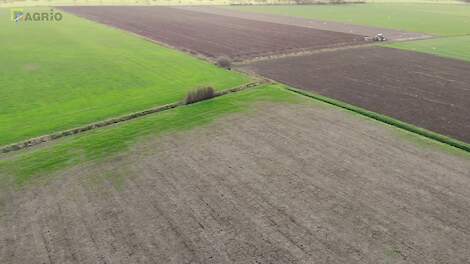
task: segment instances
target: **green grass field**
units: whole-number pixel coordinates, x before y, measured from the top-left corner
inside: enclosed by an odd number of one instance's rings
[[[98,161],[117,153],[124,152],[147,136],[154,136],[186,130],[209,123],[230,113],[249,111],[254,102],[299,102],[306,99],[284,89],[278,85],[271,85],[224,96],[215,99],[177,108],[120,124],[116,126],[99,129],[84,133],[80,135],[61,139],[53,144],[48,144],[38,149],[32,149],[15,153],[5,160],[0,160],[0,171],[12,176],[15,183],[21,185],[36,176],[44,175],[62,169],[85,162]]]
[[[439,56],[450,58],[463,60],[470,61],[470,36],[463,36],[461,37],[457,37],[441,38],[425,40],[409,42],[404,42],[394,43],[386,45],[388,47],[396,48],[421,52],[432,54]]]
[[[224,70],[180,52],[160,46],[118,30],[66,14],[61,22],[23,22],[15,23],[10,20],[10,9],[0,9],[0,146],[34,137],[149,108],[177,101],[183,99],[188,90],[201,86],[212,86],[219,90],[237,86],[249,81],[248,77],[237,73]]]
[[[450,36],[470,34],[470,4],[441,4],[409,3],[369,3],[367,4],[335,5],[285,6],[252,6],[230,7],[245,11],[275,14],[289,16],[295,16],[307,18],[341,22],[394,29],[432,34],[442,36]]]

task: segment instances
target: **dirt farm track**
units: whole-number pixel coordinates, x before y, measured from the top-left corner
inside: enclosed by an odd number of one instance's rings
[[[402,138],[386,126],[325,105],[299,104],[260,104],[255,114],[237,114],[189,132],[165,136],[137,147],[134,151],[100,164],[85,164],[62,173],[46,184],[36,184],[22,190],[0,193],[0,204],[5,205],[0,212],[0,263],[16,264],[69,263],[91,264],[104,263],[196,263],[200,264],[245,263],[280,264],[303,263],[354,264],[403,263],[432,264],[457,264],[470,263],[470,177],[470,165],[468,158],[450,155],[438,150],[423,148]]]
[[[227,56],[237,60],[282,53],[288,53],[359,44],[364,43],[363,36],[294,26],[211,14],[190,11],[176,8],[162,7],[61,7],[62,10],[109,25],[123,29],[192,53],[198,53],[210,58],[216,58],[220,56]]]
[[[306,56],[292,57],[263,61],[243,66],[244,70],[253,72],[287,84],[346,102],[379,113],[470,143],[470,63],[418,53],[386,48],[374,47],[372,48],[361,48],[321,53]]]

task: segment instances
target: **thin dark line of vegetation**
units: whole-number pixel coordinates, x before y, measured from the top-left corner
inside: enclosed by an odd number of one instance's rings
[[[287,89],[299,94],[342,108],[382,122],[399,128],[428,138],[451,146],[465,151],[470,152],[470,144],[451,138],[447,136],[424,129],[393,118],[388,116],[367,110],[360,107],[354,106],[344,102],[330,98],[290,87],[287,88]]]

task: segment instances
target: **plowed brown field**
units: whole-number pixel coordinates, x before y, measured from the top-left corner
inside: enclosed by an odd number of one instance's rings
[[[221,56],[227,56],[236,60],[276,54],[289,53],[365,43],[362,36],[294,26],[204,13],[166,7],[60,7],[64,10],[83,17],[126,30],[169,45],[184,50],[201,54],[207,57],[214,58]]]
[[[292,264],[296,263],[369,264],[385,263],[450,264],[470,263],[470,229],[470,165],[468,158],[450,155],[433,148],[422,148],[402,138],[380,123],[352,117],[348,112],[325,106],[272,104],[259,106],[256,114],[240,114],[194,130],[147,141],[132,152],[100,164],[85,164],[60,174],[52,182],[34,185],[2,195],[0,217],[0,263],[18,264],[31,263],[198,263],[202,264],[255,263]]]
[[[470,64],[462,61],[447,59],[430,55],[393,49],[374,47],[343,50],[332,52],[319,53],[307,56],[283,58],[276,60],[261,61],[245,66],[244,69],[302,89],[308,90],[383,114],[470,143]]]

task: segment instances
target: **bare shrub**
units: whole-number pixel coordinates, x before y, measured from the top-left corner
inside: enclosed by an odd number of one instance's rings
[[[220,67],[227,69],[231,69],[231,64],[232,64],[230,59],[228,57],[224,56],[218,58],[216,64]]]
[[[214,97],[215,95],[215,90],[211,87],[203,87],[195,90],[193,90],[189,92],[188,93],[185,100],[185,104],[190,104],[201,101],[209,99]]]

